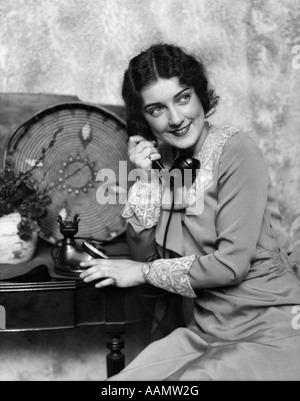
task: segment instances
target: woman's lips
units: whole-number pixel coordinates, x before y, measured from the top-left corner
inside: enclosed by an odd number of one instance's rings
[[[176,130],[170,131],[168,131],[172,134],[176,136],[183,136],[187,134],[189,130],[191,123],[189,125],[183,128]]]

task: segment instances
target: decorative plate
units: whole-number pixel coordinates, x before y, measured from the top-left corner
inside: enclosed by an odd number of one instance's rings
[[[128,138],[125,122],[106,108],[80,102],[58,104],[43,110],[36,114],[16,129],[12,134],[7,145],[4,162],[9,159],[13,166],[19,171],[26,171],[37,163],[37,167],[33,170],[33,177],[38,180],[41,189],[48,188],[52,202],[47,208],[47,215],[40,221],[41,235],[47,242],[55,242],[62,238],[57,220],[59,213],[64,218],[72,218],[76,214],[80,215],[79,230],[77,236],[107,241],[125,232],[125,224],[121,216],[124,206],[118,202],[104,204],[97,199],[97,192],[101,184],[98,180],[97,174],[102,169],[109,169],[114,172],[116,185],[114,189],[117,201],[120,190],[124,194],[127,189],[127,183],[119,182],[120,174],[120,161],[129,163],[127,156],[127,144]],[[121,169],[127,165],[121,163]]]

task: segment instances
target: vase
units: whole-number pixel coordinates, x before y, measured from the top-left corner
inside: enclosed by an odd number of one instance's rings
[[[37,246],[38,238],[38,232],[33,232],[31,239],[27,241],[21,239],[18,234],[18,225],[21,221],[21,215],[17,212],[15,212],[4,216],[0,218],[0,264],[18,264],[30,261],[33,257]]]

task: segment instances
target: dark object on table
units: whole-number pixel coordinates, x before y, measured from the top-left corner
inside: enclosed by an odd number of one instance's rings
[[[78,277],[83,270],[79,263],[85,261],[95,258],[107,258],[107,252],[103,249],[95,246],[97,245],[91,241],[87,240],[81,245],[76,242],[75,237],[78,232],[80,219],[78,214],[75,215],[73,220],[63,220],[61,216],[58,216],[58,220],[61,234],[64,236],[63,240],[58,242],[61,245],[54,247],[53,258],[54,256],[55,270],[57,273],[69,276],[74,278]]]

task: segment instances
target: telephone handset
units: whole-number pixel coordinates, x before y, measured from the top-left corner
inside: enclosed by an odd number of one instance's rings
[[[177,169],[181,172],[182,176],[182,181],[184,178],[184,170],[187,169],[191,169],[192,171],[192,181],[193,183],[196,177],[197,173],[197,170],[201,169],[200,168],[200,161],[197,159],[190,157],[185,157],[181,155],[180,155],[176,158],[174,163],[169,171],[170,172],[173,170]],[[152,164],[152,168],[157,169],[160,171],[162,170],[166,170],[164,166],[158,161],[153,161]]]
[[[175,169],[180,170],[182,177],[182,182],[184,178],[183,170],[187,169],[192,169],[192,183],[196,179],[197,172],[200,168],[200,160],[190,157],[180,155],[176,158],[174,163],[169,171],[170,172]],[[133,122],[128,122],[127,127],[127,131],[129,136],[140,135],[144,137],[145,139],[150,141],[153,140],[153,135],[150,134],[150,129],[146,126],[141,126],[137,127],[137,125]],[[152,161],[152,168],[159,170],[159,171],[166,170],[166,169],[159,160],[155,161]]]

